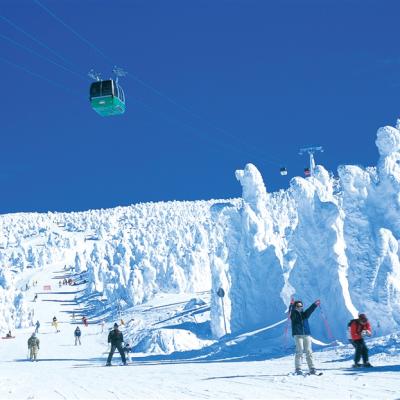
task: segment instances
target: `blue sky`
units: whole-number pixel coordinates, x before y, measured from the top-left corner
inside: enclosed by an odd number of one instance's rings
[[[292,177],[303,173],[307,158],[298,156],[298,148],[310,144],[324,145],[325,151],[316,161],[335,173],[339,164],[375,165],[378,157],[375,141],[377,127],[394,123],[399,114],[400,56],[398,49],[398,19],[400,5],[397,1],[245,0],[218,1],[214,0],[141,0],[39,0],[63,22],[50,15],[33,0],[2,0],[0,23],[0,64],[3,80],[0,175],[1,198],[0,213],[23,211],[64,211],[111,207],[149,201],[240,197],[241,188],[233,173],[250,161],[259,168],[269,191],[287,188]],[[89,79],[85,76],[92,67],[108,78],[114,64],[124,67],[130,75],[121,81],[127,97],[127,112],[121,117],[102,118],[91,110],[88,100]],[[285,164],[289,172],[287,177],[280,176],[278,168]],[[31,39],[41,40],[47,49]],[[61,23],[74,29],[76,35]]]

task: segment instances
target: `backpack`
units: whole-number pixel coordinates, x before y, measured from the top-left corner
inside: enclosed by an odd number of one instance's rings
[[[353,319],[349,321],[347,325],[348,328],[350,328],[353,322],[355,322],[359,320],[357,319]]]

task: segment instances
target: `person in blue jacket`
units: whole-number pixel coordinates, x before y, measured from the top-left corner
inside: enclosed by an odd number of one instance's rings
[[[311,341],[311,334],[308,319],[316,308],[320,305],[320,301],[316,300],[312,305],[305,310],[303,308],[303,302],[299,300],[295,301],[292,301],[289,309],[289,313],[291,321],[292,331],[292,335],[294,338],[296,347],[295,360],[295,370],[296,374],[302,374],[302,369],[301,369],[303,354],[305,352],[308,366],[310,374],[316,374],[316,371],[313,360]]]

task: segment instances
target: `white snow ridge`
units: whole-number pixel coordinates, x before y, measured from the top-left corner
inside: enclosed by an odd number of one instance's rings
[[[400,398],[398,374],[400,370],[400,272],[399,249],[400,225],[400,121],[397,126],[378,129],[376,143],[380,156],[376,167],[340,166],[336,177],[319,164],[311,178],[293,177],[289,189],[269,194],[257,167],[250,163],[234,174],[242,187],[241,199],[141,204],[105,210],[68,213],[20,213],[0,216],[0,328],[3,337],[10,329],[15,338],[0,340],[0,399],[90,399],[123,398],[164,399],[185,398],[252,399],[277,398],[319,399],[323,398]],[[310,317],[316,367],[325,373],[320,377],[286,376],[293,368],[293,345],[287,317],[288,305],[292,297],[302,300],[306,307],[319,298],[322,304]],[[374,369],[350,370],[354,350],[346,341],[347,322],[361,312],[366,313],[371,321],[374,337],[367,340]],[[127,368],[96,368],[104,365],[108,354],[107,336],[114,323],[118,323],[125,339],[133,348],[132,359]],[[41,342],[38,363],[27,362],[27,341],[37,320],[41,323],[38,335]],[[74,346],[73,333],[77,324],[82,328],[82,345]],[[54,315],[58,317],[61,333],[50,325]],[[89,326],[81,325],[82,316],[89,318]],[[112,361],[118,365],[120,357],[117,351]]]

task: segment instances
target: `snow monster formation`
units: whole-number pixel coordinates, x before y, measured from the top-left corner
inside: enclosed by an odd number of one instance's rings
[[[398,328],[400,323],[400,269],[398,240],[400,235],[400,133],[398,124],[396,128],[385,127],[378,130],[376,142],[380,156],[377,168],[363,168],[356,166],[340,166],[338,179],[318,165],[313,176],[306,178],[296,177],[292,179],[288,190],[269,194],[256,167],[250,164],[235,174],[243,189],[241,206],[215,204],[211,209],[214,220],[224,238],[214,250],[212,261],[212,292],[211,327],[215,337],[222,337],[226,332],[234,334],[254,329],[283,320],[291,297],[301,299],[306,306],[317,299],[321,299],[321,308],[314,313],[312,324],[313,336],[322,340],[345,339],[347,322],[361,312],[368,313],[376,334],[387,334]],[[226,293],[223,304],[216,294],[220,286]],[[275,335],[283,335],[285,329],[280,325]]]

